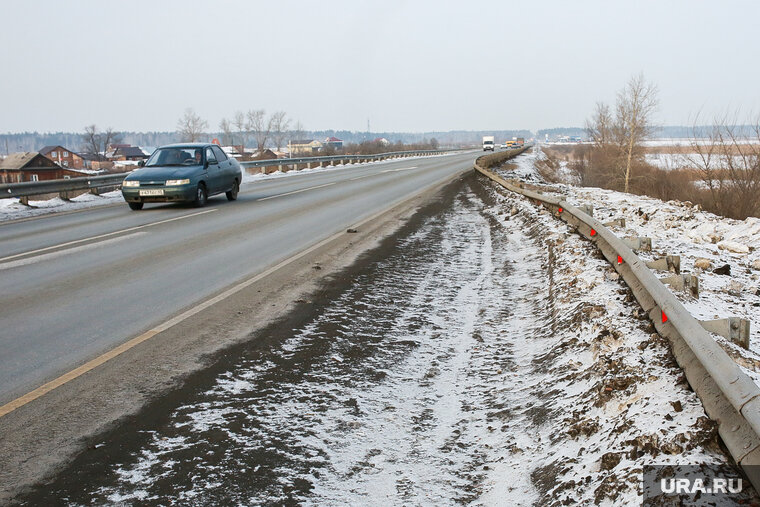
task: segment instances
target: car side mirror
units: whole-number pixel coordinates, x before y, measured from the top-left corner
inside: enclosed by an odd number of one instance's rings
[[[213,165],[218,165],[218,162],[215,160],[208,160],[207,163],[208,166]]]
[[[145,162],[144,160],[140,160],[139,162],[138,160],[138,167],[143,167],[145,166]]]

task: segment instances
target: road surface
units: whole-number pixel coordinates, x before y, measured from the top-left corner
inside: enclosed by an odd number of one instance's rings
[[[243,185],[237,202],[228,202],[223,195],[212,198],[206,207],[200,209],[172,204],[149,204],[139,213],[129,210],[126,204],[3,224],[0,228],[0,348],[0,406],[159,324],[242,279],[257,274],[304,249],[439,182],[470,169],[477,153],[471,153],[399,160],[261,181]]]

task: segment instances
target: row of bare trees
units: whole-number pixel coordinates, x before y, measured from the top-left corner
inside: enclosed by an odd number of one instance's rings
[[[713,126],[706,134],[694,124],[690,141],[691,153],[684,155],[685,166],[696,170],[700,178],[704,204],[707,209],[721,215],[742,219],[751,216],[760,216],[760,119],[756,119],[751,126],[737,126],[738,113],[730,117],[727,115],[713,122]]]
[[[688,153],[682,154],[676,168],[661,169],[648,164],[645,159],[646,149],[643,142],[654,132],[653,115],[658,105],[656,85],[647,82],[641,74],[632,78],[618,94],[614,108],[602,103],[597,104],[593,115],[586,123],[586,130],[592,142],[591,147],[582,148],[573,154],[571,168],[580,184],[649,195],[663,199],[678,199],[698,203],[708,210],[724,216],[741,219],[751,216],[760,216],[760,119],[754,121],[751,126],[741,125],[736,114],[715,119],[710,128],[698,127],[698,118],[693,122]],[[557,173],[547,164],[543,169],[550,175]]]
[[[248,142],[249,138],[253,137],[259,151],[263,150],[270,140],[278,151],[285,145],[287,139],[303,131],[300,121],[296,123],[294,130],[290,130],[291,121],[284,111],[276,111],[267,117],[266,111],[262,109],[253,109],[246,112],[237,111],[231,119],[222,119],[219,126],[225,138],[225,144],[239,144],[245,146]]]
[[[238,111],[230,119],[224,118],[220,121],[219,127],[222,133],[224,144],[237,144],[245,147],[251,138],[254,139],[258,150],[263,150],[270,141],[279,150],[285,145],[288,138],[293,138],[303,134],[303,128],[300,122],[296,122],[293,129],[290,129],[291,121],[284,111],[277,111],[267,116],[266,110],[260,109],[251,109],[246,112]],[[177,130],[181,137],[183,142],[194,142],[200,140],[208,128],[208,123],[195,113],[193,109],[188,108],[177,124]]]

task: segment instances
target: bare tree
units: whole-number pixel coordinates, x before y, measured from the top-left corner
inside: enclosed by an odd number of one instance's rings
[[[246,130],[253,135],[257,143],[257,148],[259,151],[263,151],[270,136],[271,130],[271,120],[267,123],[265,112],[262,108],[258,110],[249,110],[247,113]]]
[[[608,105],[602,102],[597,102],[595,112],[591,119],[587,120],[585,129],[589,137],[593,142],[595,146],[600,147],[606,146],[612,142],[613,119]]]
[[[245,152],[245,147],[247,143],[247,131],[245,114],[241,111],[237,111],[234,115],[232,122],[236,132],[240,135],[242,151]]]
[[[96,157],[100,160],[104,159],[106,152],[111,144],[118,143],[121,139],[121,134],[113,130],[110,126],[104,131],[100,132],[95,124],[93,124],[85,127],[85,132],[82,136],[83,142],[83,151]]]
[[[219,127],[223,134],[222,143],[225,145],[229,145],[234,144],[234,141],[232,133],[232,125],[230,121],[224,118],[220,122]]]
[[[302,140],[305,134],[304,129],[302,123],[300,121],[296,121],[293,127],[290,131],[288,135],[289,142],[295,141]],[[290,155],[292,158],[293,154],[291,151]]]
[[[629,186],[631,163],[635,151],[641,147],[642,141],[653,133],[652,117],[658,105],[657,95],[658,91],[656,85],[646,82],[642,73],[631,78],[625,87],[618,93],[616,106],[617,126],[621,131],[621,138],[625,140],[624,147],[626,157],[625,174],[625,183],[624,192],[628,192]]]
[[[603,103],[597,103],[594,114],[586,123],[586,130],[593,143],[593,148],[583,155],[586,159],[583,166],[584,174],[581,179],[590,183],[619,189],[621,184],[625,192],[629,191],[632,164],[643,157],[643,142],[653,131],[652,118],[657,106],[657,87],[646,82],[642,74],[631,78],[624,88],[618,93],[614,113]]]
[[[287,136],[287,132],[290,122],[284,111],[279,111],[272,114],[270,122],[273,140],[278,152],[283,145]]]
[[[208,127],[208,123],[195,113],[192,108],[187,108],[183,116],[178,121],[177,126],[177,130],[180,134],[183,142],[195,142],[199,140]]]

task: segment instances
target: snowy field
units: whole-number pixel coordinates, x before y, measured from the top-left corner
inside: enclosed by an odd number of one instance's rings
[[[225,370],[161,417],[159,426],[125,427],[114,440],[96,444],[121,458],[76,471],[74,481],[63,477],[40,497],[62,499],[71,505],[114,504],[493,505],[640,505],[643,464],[727,464],[729,459],[718,443],[715,425],[706,415],[669,351],[616,273],[590,244],[547,211],[489,183],[472,179],[439,211],[393,240],[391,249],[345,277],[346,286],[333,293],[317,293],[303,303],[317,306],[300,323],[269,328]],[[738,243],[754,234],[752,226],[715,221],[716,232]],[[660,219],[655,202],[635,199],[649,219],[631,220],[630,229],[651,227]],[[616,215],[626,201],[608,194],[598,198],[598,215]],[[714,241],[704,229],[694,228],[695,255]],[[533,155],[519,157],[520,171],[531,178]],[[571,198],[585,202],[594,191],[577,188]],[[674,204],[663,216],[678,217],[686,211]],[[734,309],[728,298],[707,311]],[[728,254],[716,246],[713,254],[722,259]],[[722,293],[721,283],[709,284],[716,293]],[[751,491],[738,500],[757,500]]]

